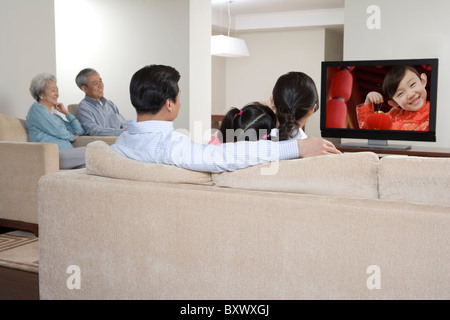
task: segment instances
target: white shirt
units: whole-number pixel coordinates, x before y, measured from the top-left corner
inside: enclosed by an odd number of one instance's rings
[[[226,143],[219,146],[195,143],[189,137],[174,130],[173,123],[169,121],[148,121],[138,122],[134,120],[130,120],[127,125],[128,129],[119,136],[112,148],[119,153],[127,157],[135,160],[154,163],[174,165],[195,171],[216,172],[231,171],[267,162],[299,158],[298,143],[294,140],[278,142],[264,140],[260,140],[252,142],[244,141],[233,143]]]
[[[298,132],[296,136],[291,139],[292,140],[302,140],[307,138],[307,137],[306,133],[301,129],[303,128],[298,128]]]
[[[303,128],[298,128],[298,132],[295,137],[288,139],[291,140],[302,140],[307,138],[307,137],[306,133],[301,129]],[[275,128],[271,130],[270,135],[272,137],[278,137],[279,135],[279,129],[277,128]]]

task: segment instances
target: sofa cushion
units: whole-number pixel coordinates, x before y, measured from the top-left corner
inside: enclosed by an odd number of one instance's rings
[[[379,193],[381,199],[431,204],[450,205],[450,174],[450,159],[446,158],[416,157],[394,156],[388,156],[381,159],[379,170]]]
[[[308,194],[353,197],[378,199],[377,171],[379,160],[377,155],[371,152],[361,152],[336,155],[321,156],[302,159],[288,160],[260,165],[232,172],[225,172],[211,175],[216,186],[258,190],[288,192]]]
[[[28,142],[28,137],[25,125],[25,120],[8,116],[6,115],[0,114],[0,141]]]
[[[137,161],[126,157],[116,152],[104,141],[95,141],[87,144],[86,155],[86,166],[88,174],[128,180],[145,181],[167,183],[182,183],[208,185],[213,185],[210,173],[191,171],[174,166]]]

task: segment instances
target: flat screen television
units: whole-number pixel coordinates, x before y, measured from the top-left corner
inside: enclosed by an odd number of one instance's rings
[[[367,139],[368,143],[349,143],[340,145],[350,147],[388,149],[408,149],[411,145],[389,145],[387,140],[420,141],[436,141],[436,118],[438,74],[438,59],[373,60],[351,61],[328,61],[322,62],[321,85],[321,102],[320,125],[322,137]]]

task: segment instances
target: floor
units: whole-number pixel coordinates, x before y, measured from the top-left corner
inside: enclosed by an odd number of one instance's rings
[[[0,300],[39,300],[39,279],[37,273],[28,272],[14,269],[10,268],[0,267]],[[2,228],[0,226],[0,233],[4,233],[8,232],[13,231],[12,229]]]

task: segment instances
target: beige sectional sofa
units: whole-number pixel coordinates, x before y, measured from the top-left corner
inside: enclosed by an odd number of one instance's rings
[[[26,120],[6,115],[0,114],[0,207],[0,226],[31,231],[38,235],[38,218],[37,201],[38,181],[41,176],[59,171],[59,154],[57,145],[50,143],[36,143],[28,142],[28,137],[25,125]],[[73,144],[74,147],[86,146],[90,142],[98,140],[102,140],[112,145],[118,137],[108,137],[80,136]]]
[[[194,172],[170,166],[138,162],[121,156],[103,142],[92,142],[87,148],[87,168],[46,175],[39,180],[39,205],[40,247],[39,275],[41,299],[450,299],[450,159],[406,157],[387,157],[379,159],[374,153],[364,152],[285,161],[217,174]]]

